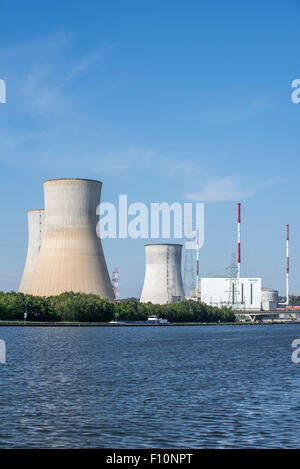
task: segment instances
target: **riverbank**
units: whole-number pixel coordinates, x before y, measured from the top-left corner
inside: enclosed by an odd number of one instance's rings
[[[251,325],[261,325],[296,324],[300,324],[300,321],[288,321],[284,322],[280,321],[276,321],[269,323],[239,322],[208,323],[194,322],[177,323],[161,324],[112,324],[105,322],[54,322],[24,321],[0,321],[0,326],[27,327],[114,327],[112,328],[121,327],[159,327],[182,326],[207,326],[246,325],[244,326]]]
[[[60,295],[46,298],[33,296],[12,292],[0,292],[0,320],[5,321],[23,322],[24,314],[28,322],[41,323],[47,322],[60,323],[107,323],[117,317],[120,322],[136,321],[147,321],[148,317],[155,316],[172,323],[185,323],[189,322],[202,323],[235,322],[235,317],[233,310],[227,307],[219,308],[193,301],[185,301],[163,305],[145,304],[135,300],[125,300],[115,303],[111,303],[107,300],[91,294],[87,294],[67,292]]]

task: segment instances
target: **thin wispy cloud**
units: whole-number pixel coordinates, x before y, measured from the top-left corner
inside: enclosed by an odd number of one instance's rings
[[[86,71],[90,69],[93,65],[98,63],[98,62],[106,57],[112,51],[115,46],[111,45],[102,44],[98,49],[90,54],[86,55],[82,60],[78,61],[71,70],[64,78],[67,81],[71,80]]]
[[[78,174],[87,169],[95,174],[102,172],[145,170],[172,180],[178,180],[179,176],[182,182],[191,187],[200,175],[205,179],[209,177],[211,165],[209,158],[192,157],[186,160],[177,155],[170,155],[153,145],[137,143],[134,138],[132,144],[128,136],[125,140],[123,129],[106,123],[99,109],[91,103],[94,97],[90,89],[85,89],[85,79],[97,71],[101,70],[101,66],[114,51],[115,45],[103,43],[83,54],[71,54],[76,40],[73,34],[67,31],[59,31],[50,35],[7,48],[0,48],[0,67],[7,72],[13,108],[7,107],[13,118],[19,115],[26,119],[26,125],[7,125],[4,121],[0,129],[0,160],[7,165],[26,169],[30,166],[39,170],[51,170],[54,165],[58,173],[72,170]],[[207,180],[200,194],[189,192],[186,197],[207,200],[230,200],[251,196],[258,189],[248,188],[238,178],[231,177],[220,179]],[[240,119],[263,108],[269,104],[265,98],[259,97],[250,101],[242,112],[237,108],[211,111],[213,118],[220,119]],[[99,90],[103,85],[100,74],[95,93],[99,94]]]
[[[207,164],[207,159],[197,157],[196,162],[193,160],[181,161],[175,162],[169,161],[169,167],[173,174],[174,173],[179,173],[183,176],[190,177],[196,175],[200,175],[206,174],[208,173]]]
[[[0,49],[0,68],[6,71],[11,99],[5,110],[11,112],[11,123],[7,121],[7,112],[0,128],[0,161],[10,167],[26,169],[30,167],[38,171],[52,170],[54,166],[58,174],[72,171],[79,175],[88,168],[89,174],[97,175],[102,172],[128,171],[157,167],[157,161],[162,169],[166,166],[165,160],[153,146],[128,143],[119,138],[123,131],[109,126],[102,117],[101,110],[93,105],[96,98],[101,101],[101,89],[107,90],[106,84],[101,81],[101,71],[107,59],[115,50],[116,44],[100,43],[95,49],[82,55],[72,53],[76,39],[72,33],[59,31],[50,35],[10,47]],[[99,76],[94,92],[84,83],[94,74]],[[14,121],[16,116],[26,117],[26,124],[19,127]],[[113,79],[109,85],[113,86]]]
[[[109,44],[101,43],[91,51],[81,54],[74,54],[76,39],[72,33],[61,31],[52,34],[5,48],[0,48],[0,69],[5,71],[5,78],[8,85],[8,101],[4,113],[0,115],[0,161],[9,166],[23,168],[51,168],[55,165],[60,170],[75,168],[79,171],[87,166],[96,167],[100,166],[106,171],[124,168],[123,161],[112,165],[112,160],[109,155],[109,142],[112,138],[103,125],[101,114],[94,108],[90,109],[90,103],[95,97],[84,81],[95,72],[95,67],[100,67],[115,46]],[[123,149],[129,161],[134,159],[134,151]],[[95,95],[101,88],[101,80],[99,79]]]
[[[61,116],[63,112],[78,112],[81,100],[86,95],[82,93],[75,95],[68,88],[69,83],[99,64],[112,50],[114,46],[100,42],[94,49],[74,58],[72,50],[77,42],[73,34],[65,31],[59,31],[47,36],[36,38],[36,40],[5,48],[0,48],[0,68],[5,71],[5,76],[10,92],[10,100],[18,110],[28,114],[49,117],[54,114]]]
[[[233,101],[230,105],[226,106],[222,105],[216,105],[205,111],[204,115],[207,121],[216,124],[230,123],[247,119],[253,116],[258,112],[269,108],[271,104],[270,99],[265,96],[258,96],[248,100],[243,99],[236,102]]]
[[[253,196],[261,190],[267,187],[278,183],[278,180],[270,179],[261,183],[254,183],[251,180],[244,177],[233,176],[222,178],[217,178],[211,179],[205,182],[202,188],[199,192],[189,192],[185,194],[185,197],[190,200],[199,200],[207,202],[222,202],[246,199]]]

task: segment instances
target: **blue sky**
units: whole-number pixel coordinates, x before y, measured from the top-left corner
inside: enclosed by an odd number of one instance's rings
[[[266,2],[255,1],[148,0],[140,1],[18,1],[0,0],[0,76],[7,84],[7,104],[0,104],[0,289],[9,290],[18,288],[26,254],[27,232],[27,209],[43,207],[42,180],[56,177],[80,177],[98,179],[103,182],[102,201],[117,202],[118,194],[128,194],[128,202],[172,202],[205,201],[205,243],[200,252],[200,275],[223,274],[236,247],[236,202],[242,202],[242,274],[246,276],[262,276],[264,285],[285,291],[285,223],[291,226],[291,293],[300,294],[299,203],[299,140],[300,106],[291,102],[291,82],[300,76],[300,2],[295,0]],[[144,278],[144,245],[147,240],[103,240],[109,271],[120,267],[120,296],[139,296]]]

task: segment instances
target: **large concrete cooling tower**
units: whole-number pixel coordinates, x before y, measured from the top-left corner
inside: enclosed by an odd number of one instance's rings
[[[144,303],[150,302],[154,304],[164,304],[176,302],[184,299],[184,291],[181,272],[181,267],[182,245],[178,244],[145,244],[146,254],[146,267],[144,283],[140,301]]]
[[[44,221],[44,210],[32,210],[28,211],[28,245],[26,261],[24,270],[19,289],[19,292],[28,293],[33,274],[36,267],[37,261],[41,246],[42,237]]]
[[[38,296],[50,296],[70,291],[96,294],[103,298],[114,300],[113,291],[104,256],[101,241],[95,232],[98,219],[96,212],[100,199],[102,183],[98,181],[83,179],[72,179],[56,179],[44,181],[45,219],[45,224],[42,245],[30,288],[30,294]]]

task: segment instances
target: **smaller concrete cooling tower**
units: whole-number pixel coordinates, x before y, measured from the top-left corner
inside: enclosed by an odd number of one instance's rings
[[[30,294],[37,296],[54,296],[66,292],[93,293],[114,302],[114,295],[102,248],[102,243],[96,232],[96,228],[98,220],[97,209],[100,202],[100,198],[102,183],[94,180],[70,178],[71,179],[56,179],[44,181],[45,217],[45,223],[42,243],[35,271],[30,286]]]
[[[41,210],[32,210],[28,211],[28,247],[26,261],[22,279],[20,284],[19,291],[25,294],[28,293],[34,271],[36,266],[41,245],[44,222],[44,210],[40,209]]]
[[[182,245],[178,244],[145,244],[146,260],[146,267],[144,283],[140,301],[144,303],[150,302],[154,304],[165,304],[177,302],[184,299],[184,291],[181,272]]]

